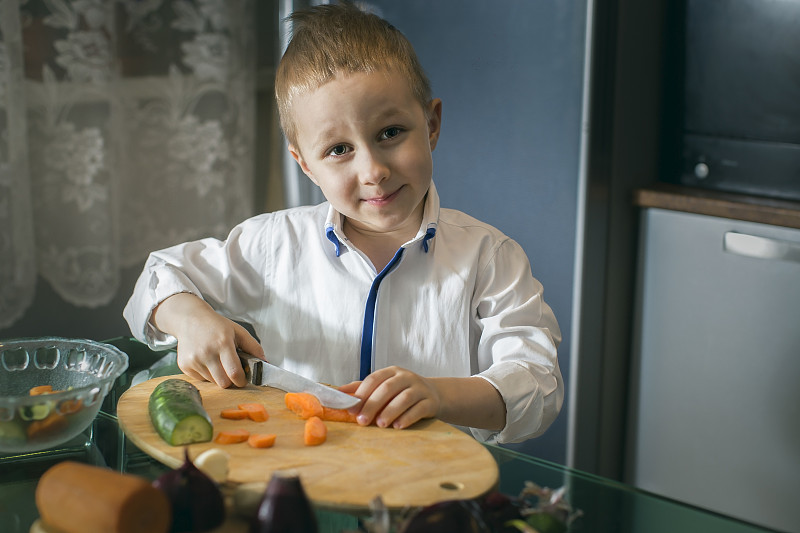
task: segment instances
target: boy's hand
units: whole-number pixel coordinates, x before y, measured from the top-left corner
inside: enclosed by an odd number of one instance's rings
[[[434,417],[451,424],[500,431],[506,424],[506,409],[504,400],[494,386],[481,377],[451,378],[443,377],[425,378],[401,367],[392,366],[375,371],[362,381],[339,387],[342,391],[359,397],[362,401],[354,410],[358,409],[357,420],[360,425],[368,425],[374,422],[379,427],[407,428],[421,419]]]
[[[353,393],[362,400],[356,421],[361,425],[368,425],[374,422],[379,427],[393,427],[399,430],[408,427],[421,419],[435,417],[439,413],[440,401],[438,391],[431,381],[408,370],[395,366],[374,371],[361,382],[354,382],[339,388],[344,392]]]
[[[237,353],[237,348],[257,357],[264,358],[263,350],[259,344],[243,326],[220,315],[204,301],[193,294],[181,293],[167,298],[154,310],[151,320],[158,329],[174,336],[178,339],[177,364],[184,373],[194,378],[214,382],[222,388],[226,388],[232,385],[245,386],[247,381]]]

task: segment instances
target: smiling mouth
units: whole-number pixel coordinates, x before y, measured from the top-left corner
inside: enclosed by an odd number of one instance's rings
[[[378,196],[364,199],[363,201],[369,204],[378,206],[385,205],[389,203],[396,198],[399,193],[400,188],[392,193],[382,196]]]

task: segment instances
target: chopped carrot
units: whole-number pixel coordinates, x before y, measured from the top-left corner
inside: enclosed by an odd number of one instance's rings
[[[242,429],[234,429],[236,430],[220,431],[214,441],[219,444],[231,444],[243,442],[247,440],[250,435],[249,431]]]
[[[68,423],[66,418],[58,413],[53,412],[44,419],[32,421],[26,431],[29,439],[39,438],[43,436],[46,437],[62,430]]]
[[[312,416],[306,420],[304,431],[304,444],[307,446],[314,446],[319,445],[325,442],[327,437],[327,428],[324,422],[318,416]]]
[[[321,417],[323,421],[348,422],[357,423],[356,414],[351,413],[346,409],[336,409],[325,407],[323,407],[323,412]]]
[[[58,411],[62,414],[72,414],[78,412],[82,407],[82,399],[66,399],[59,402],[58,407]]]
[[[269,415],[264,405],[259,403],[244,403],[238,405],[238,408],[247,412],[250,419],[257,422],[261,422],[265,421],[269,419]]]
[[[224,409],[219,413],[222,418],[238,420],[245,419],[249,417],[248,411],[241,409],[234,409]]]
[[[276,438],[276,434],[251,434],[248,439],[248,443],[251,447],[256,448],[268,448],[273,446],[275,442]]]
[[[53,393],[53,389],[52,385],[42,385],[38,386],[35,386],[29,389],[29,395],[34,396]]]
[[[323,413],[323,409],[317,397],[309,393],[304,393],[286,393],[285,398],[285,403],[288,408],[301,418],[308,419],[313,416],[321,417]]]

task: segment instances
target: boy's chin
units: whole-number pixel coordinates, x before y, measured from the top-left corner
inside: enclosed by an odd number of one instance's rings
[[[410,240],[417,232],[421,223],[421,219],[417,216],[404,217],[389,216],[349,217],[345,215],[344,220],[345,227],[366,234],[395,234],[403,232],[411,233]]]

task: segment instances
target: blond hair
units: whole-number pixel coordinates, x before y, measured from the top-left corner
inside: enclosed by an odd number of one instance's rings
[[[296,96],[317,89],[340,74],[365,73],[393,70],[407,79],[412,92],[424,110],[432,98],[430,84],[409,41],[399,30],[378,16],[363,11],[348,1],[339,4],[321,5],[297,12],[288,17],[292,24],[292,38],[277,68],[275,84],[275,90],[281,126],[290,143],[296,144],[296,131],[291,114],[292,99]]]

